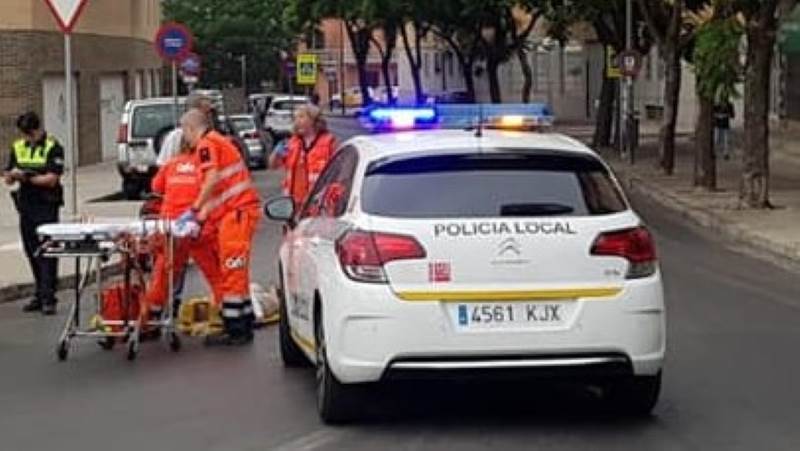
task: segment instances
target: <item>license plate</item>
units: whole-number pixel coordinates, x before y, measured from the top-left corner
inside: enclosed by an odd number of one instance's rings
[[[149,168],[148,165],[137,165],[136,167],[137,171],[141,173],[145,173],[148,172]]]
[[[469,303],[457,304],[451,307],[451,314],[458,329],[463,330],[504,329],[549,328],[562,326],[566,324],[572,316],[574,303],[562,302],[529,302],[493,303]]]

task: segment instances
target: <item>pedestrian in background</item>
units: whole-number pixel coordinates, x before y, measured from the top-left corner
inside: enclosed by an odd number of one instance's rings
[[[733,104],[728,100],[717,103],[714,108],[715,126],[715,149],[718,158],[721,154],[726,161],[730,159],[731,134],[730,123],[735,116],[735,112]]]
[[[50,136],[44,131],[37,113],[29,112],[19,117],[16,124],[23,136],[12,143],[11,155],[3,175],[5,183],[10,186],[19,184],[18,189],[13,193],[15,205],[19,214],[20,229],[24,250],[30,265],[35,282],[35,297],[22,308],[27,312],[41,311],[45,315],[56,314],[57,260],[35,255],[40,243],[36,231],[40,225],[59,222],[59,209],[63,204],[63,190],[60,179],[64,169],[64,150],[54,137]]]
[[[320,108],[314,105],[302,105],[295,110],[294,123],[294,133],[290,138],[283,152],[273,152],[270,158],[270,168],[275,169],[282,167],[287,171],[283,182],[284,194],[292,197],[297,208],[302,205],[314,184],[333,156],[336,149],[336,138],[327,130],[327,125]]]

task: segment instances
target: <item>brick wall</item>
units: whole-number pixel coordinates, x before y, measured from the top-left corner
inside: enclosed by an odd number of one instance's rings
[[[100,77],[104,74],[123,74],[126,81],[126,97],[130,98],[133,93],[134,73],[139,70],[161,69],[161,64],[150,42],[136,39],[83,34],[75,34],[72,39],[73,67],[78,76],[78,84],[79,158],[80,164],[89,164],[99,161],[101,157],[100,140]],[[63,37],[60,33],[27,31],[0,31],[0,149],[7,149],[8,145],[17,135],[14,125],[15,118],[24,111],[33,109],[43,115],[43,103],[42,80],[45,75],[63,75]],[[0,155],[0,163],[5,163],[8,151],[2,151]]]

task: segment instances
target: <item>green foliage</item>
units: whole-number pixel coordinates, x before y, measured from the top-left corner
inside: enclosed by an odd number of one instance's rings
[[[267,2],[260,0],[163,0],[163,10],[166,19],[185,23],[196,37],[195,50],[203,60],[202,84],[211,87],[222,87],[229,84],[239,85],[241,77],[240,55],[247,55],[248,78],[250,89],[258,89],[257,84],[262,80],[277,79],[279,75],[279,51],[291,47],[297,35],[299,19],[292,14],[293,10],[288,7],[292,0],[271,0]]]
[[[740,45],[743,33],[743,28],[735,18],[731,18],[712,20],[702,25],[698,30],[693,59],[696,73],[698,94],[707,99],[719,102],[738,97],[736,86],[741,81],[742,69],[739,61],[740,55]]]

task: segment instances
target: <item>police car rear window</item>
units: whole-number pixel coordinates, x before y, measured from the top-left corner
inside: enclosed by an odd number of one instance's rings
[[[604,165],[594,157],[568,154],[562,152],[543,151],[534,153],[477,153],[393,158],[374,162],[367,169],[362,190],[362,206],[365,212],[380,216],[407,218],[492,217],[588,216],[609,214],[625,211],[627,206],[622,195]]]

